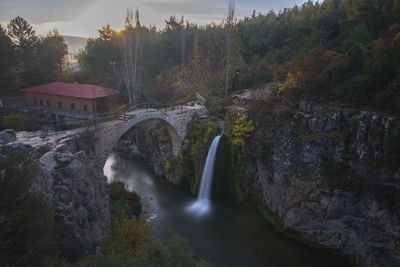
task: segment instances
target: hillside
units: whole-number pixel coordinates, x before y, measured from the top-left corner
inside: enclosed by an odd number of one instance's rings
[[[64,40],[68,47],[68,50],[69,54],[78,52],[80,50],[85,48],[86,42],[88,39],[89,38],[74,36],[63,36]]]

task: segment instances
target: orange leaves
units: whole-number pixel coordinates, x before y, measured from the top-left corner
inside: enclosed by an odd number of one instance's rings
[[[155,223],[143,218],[136,219],[135,217],[129,218],[123,218],[119,220],[116,224],[116,237],[127,241],[130,247],[134,250],[147,241],[154,239],[154,235],[153,228],[154,224]]]
[[[389,30],[389,32],[396,35],[396,34],[400,33],[400,24],[396,23],[396,24],[391,25],[388,30]]]
[[[341,77],[341,74],[345,72],[349,66],[350,60],[349,56],[345,54],[341,54],[337,52],[328,50],[322,51],[316,49],[312,49],[305,54],[301,60],[297,61],[296,66],[291,66],[289,62],[280,65],[274,72],[274,80],[277,81],[282,80],[282,75],[286,72],[286,74],[284,82],[279,83],[279,93],[283,93],[287,96],[294,95],[300,91],[298,90],[309,90],[317,88],[321,83],[332,82],[335,78]]]
[[[276,68],[273,73],[273,80],[276,82],[284,81],[288,73],[292,67],[293,67],[291,62],[289,61],[287,61],[283,63]]]

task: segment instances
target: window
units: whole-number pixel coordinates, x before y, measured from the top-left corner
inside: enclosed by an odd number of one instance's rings
[[[43,106],[43,100],[41,98],[40,103],[40,105]]]
[[[37,99],[34,99],[34,104],[37,105]]]
[[[50,101],[48,99],[46,102],[47,107],[48,106],[50,106]]]
[[[73,103],[72,102],[71,105],[71,109],[73,109],[74,111],[75,107]]]
[[[84,111],[87,111],[88,110],[87,105],[84,105]]]
[[[58,102],[58,107],[61,108],[62,108],[62,102]]]

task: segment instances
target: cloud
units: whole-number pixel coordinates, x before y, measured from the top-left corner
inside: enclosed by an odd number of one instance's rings
[[[172,14],[200,15],[220,13],[225,13],[226,5],[221,4],[216,1],[184,1],[186,2],[178,1],[151,1],[149,2],[141,3],[141,6],[145,7],[150,8],[157,12],[167,14],[167,13]]]
[[[34,26],[38,33],[42,34],[56,27],[62,34],[84,36],[88,37],[98,35],[97,30],[108,23],[116,30],[123,28],[125,14],[128,7],[135,8],[139,8],[140,14],[140,19],[143,25],[155,25],[159,28],[163,28],[167,19],[172,15],[176,15],[178,19],[183,15],[184,19],[194,23],[203,24],[214,22],[219,23],[226,17],[229,0],[0,0],[0,22],[8,21],[17,16],[21,16]],[[251,16],[253,10],[264,13],[271,9],[277,11],[284,7],[290,7],[297,3],[303,2],[306,0],[236,0],[236,14],[239,19],[245,16]]]
[[[97,0],[70,0],[66,1],[60,0],[12,0],[9,1],[5,0],[0,0],[0,21],[8,21],[17,16],[21,16],[33,24],[38,24],[56,21],[70,21],[83,13],[86,9]]]

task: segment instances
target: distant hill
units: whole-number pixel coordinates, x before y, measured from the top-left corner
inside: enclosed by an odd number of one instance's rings
[[[70,55],[78,52],[85,47],[86,42],[88,39],[88,38],[73,36],[63,36],[64,39],[66,44],[68,45],[68,51]]]

